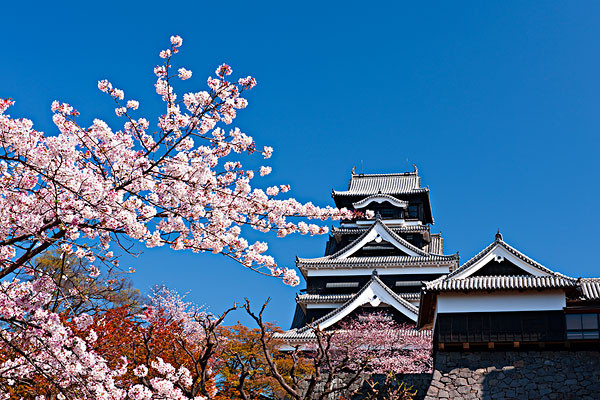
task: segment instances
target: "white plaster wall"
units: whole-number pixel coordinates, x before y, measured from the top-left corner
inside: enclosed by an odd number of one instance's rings
[[[496,293],[486,293],[478,294],[474,293],[464,294],[442,294],[437,296],[437,313],[457,313],[480,312],[530,311],[562,310],[566,306],[565,294],[561,289],[556,291],[530,292],[520,292],[516,291]]]

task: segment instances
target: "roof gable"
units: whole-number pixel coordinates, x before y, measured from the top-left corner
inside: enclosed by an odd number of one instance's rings
[[[345,303],[338,308],[313,322],[313,326],[317,327],[320,329],[325,329],[332,326],[350,314],[359,307],[369,303],[372,307],[377,307],[382,304],[387,304],[395,309],[404,315],[409,319],[416,322],[417,318],[418,309],[413,305],[399,296],[383,283],[374,272],[374,274],[369,282],[357,293],[353,296]],[[306,326],[298,330],[299,333],[309,330],[310,326]]]
[[[517,250],[503,241],[501,235],[497,235],[495,241],[488,246],[482,251],[446,277],[446,279],[463,279],[471,276],[483,268],[491,263],[502,263],[507,262],[524,272],[520,275],[547,276],[555,275],[555,273]]]
[[[384,242],[391,244],[403,253],[413,257],[426,256],[429,254],[411,244],[388,228],[379,219],[371,226],[372,227],[347,246],[335,253],[329,256],[332,259],[345,259],[350,257],[369,243],[374,241],[378,244]]]
[[[470,277],[485,276],[533,276],[533,274],[525,271],[521,268],[505,258],[504,260],[496,259],[489,262],[485,265],[470,275]]]

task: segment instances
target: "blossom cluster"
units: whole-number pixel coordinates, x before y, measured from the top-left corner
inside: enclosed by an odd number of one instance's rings
[[[392,316],[383,312],[364,313],[353,319],[343,321],[333,337],[332,348],[338,350],[332,352],[335,360],[335,354],[343,354],[344,359],[337,362],[344,362],[348,359],[352,360],[352,363],[368,365],[368,369],[375,373],[387,374],[391,372],[396,373],[430,373],[433,367],[432,350],[432,341],[431,330],[417,331],[414,325],[400,324],[394,321]]]

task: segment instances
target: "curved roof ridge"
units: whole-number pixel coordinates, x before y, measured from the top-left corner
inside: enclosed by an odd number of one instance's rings
[[[458,268],[446,276],[447,278],[451,278],[464,271],[491,252],[496,246],[501,246],[515,256],[525,262],[543,271],[552,275],[565,277],[571,279],[570,277],[557,272],[553,271],[534,260],[510,245],[500,238],[496,238],[494,241]]]
[[[408,201],[398,199],[388,194],[380,193],[370,195],[365,198],[353,203],[354,208],[362,208],[369,204],[373,200],[377,198],[383,198],[391,204],[395,206],[404,208],[408,205]]]
[[[378,218],[374,223],[359,236],[353,241],[341,249],[332,254],[327,256],[321,257],[323,259],[334,259],[338,257],[345,252],[350,248],[362,240],[374,229],[375,229],[376,224],[380,221],[379,220]]]
[[[398,176],[417,175],[418,177],[418,171],[407,171],[407,172],[385,173],[354,173],[353,172],[352,177],[377,177],[394,176]]]
[[[573,279],[558,272],[553,271],[534,260],[515,248],[511,246],[503,240],[501,239],[497,241],[502,245],[502,246],[508,250],[513,254],[524,261],[525,261],[538,268],[553,275],[567,277],[565,278]]]
[[[397,234],[379,219],[377,219],[376,223],[379,223],[384,229],[387,233],[400,243],[416,253],[421,255],[424,256],[429,256],[430,253],[426,252],[414,245],[409,242]]]
[[[383,223],[381,219],[377,218],[374,223],[353,241],[341,249],[332,254],[326,256],[306,259],[302,258],[297,258],[297,260],[332,260],[336,259],[361,241],[373,231],[378,225],[383,227],[384,230],[395,240],[408,249],[423,257],[427,257],[433,254],[424,251],[415,246],[397,234]]]

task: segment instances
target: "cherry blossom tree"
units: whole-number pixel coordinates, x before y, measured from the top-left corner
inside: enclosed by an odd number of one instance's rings
[[[432,371],[433,364],[432,355],[432,343],[431,330],[417,331],[414,325],[396,323],[390,315],[383,312],[364,313],[350,320],[342,321],[332,340],[333,358],[336,362],[351,366],[355,362],[358,369],[364,363],[370,372],[378,374],[395,373],[428,373]]]
[[[239,111],[248,105],[244,94],[257,84],[251,76],[230,80],[231,68],[223,63],[208,80],[206,89],[178,96],[173,89],[174,80],[188,80],[193,73],[185,68],[174,69],[171,63],[183,43],[179,36],[172,36],[169,48],[159,52],[163,63],[154,69],[157,79],[154,87],[164,103],[165,112],[157,118],[156,128],[151,128],[150,119],[139,115],[139,101],[125,98],[125,93],[106,80],[98,82],[98,88],[113,100],[117,117],[122,119],[123,125],[114,129],[98,118],[88,128],[77,123],[79,114],[70,104],[52,102],[53,121],[59,131],[51,136],[37,130],[29,119],[11,117],[7,112],[14,101],[0,98],[0,280],[0,398],[9,398],[24,387],[35,387],[36,382],[44,382],[48,395],[31,392],[17,396],[38,399],[202,399],[208,397],[209,363],[194,372],[203,383],[198,386],[187,366],[175,367],[163,358],[149,356],[142,364],[134,355],[109,357],[99,341],[104,332],[106,313],[61,314],[52,304],[73,304],[73,296],[82,295],[77,289],[62,291],[53,280],[57,271],[37,269],[33,260],[54,248],[65,258],[73,256],[83,260],[89,278],[102,280],[101,266],[119,265],[113,247],[127,251],[122,239],[139,241],[149,248],[166,245],[174,249],[222,254],[259,273],[280,278],[286,284],[294,286],[299,282],[295,270],[278,266],[263,241],[249,243],[242,229],[276,233],[279,238],[295,232],[314,235],[327,233],[327,227],[306,223],[305,219],[321,220],[353,217],[349,211],[300,203],[292,198],[277,197],[291,188],[286,184],[262,189],[251,186],[253,178],[271,173],[271,166],[242,167],[241,156],[257,154],[268,160],[274,150],[267,145],[259,149],[254,140],[237,128],[229,128]],[[183,312],[173,325],[155,315],[156,320],[146,319],[136,326],[180,326],[187,338],[195,338],[200,349],[215,348],[205,330],[219,326],[222,319],[196,315],[192,318]],[[193,326],[204,328],[204,337],[190,333]],[[121,327],[121,338],[132,330],[134,325]],[[140,379],[137,383],[124,378],[131,374]],[[172,313],[177,307],[161,306]]]
[[[124,121],[122,127],[114,129],[98,118],[88,127],[81,126],[76,119],[79,114],[71,105],[55,101],[52,105],[53,121],[59,133],[50,136],[34,129],[32,121],[21,118],[15,119],[6,113],[13,100],[0,99],[0,279],[30,264],[34,257],[51,247],[60,248],[63,252],[94,261],[116,262],[111,246],[124,236],[150,247],[168,245],[177,250],[185,249],[223,254],[258,272],[279,277],[287,284],[296,285],[299,281],[294,269],[278,267],[273,257],[266,254],[268,247],[265,242],[248,243],[241,228],[249,228],[263,232],[276,231],[279,238],[295,232],[314,235],[326,233],[328,228],[301,221],[291,221],[292,217],[323,220],[353,216],[349,211],[300,203],[292,198],[278,199],[279,194],[289,191],[289,185],[272,186],[265,189],[253,188],[251,184],[256,175],[264,176],[271,172],[271,166],[246,169],[239,160],[240,155],[258,153],[267,160],[274,150],[266,145],[259,150],[253,138],[237,128],[225,128],[248,103],[243,96],[256,85],[256,80],[249,76],[230,82],[231,67],[223,63],[207,81],[208,89],[177,96],[172,85],[175,79],[188,80],[193,72],[182,67],[175,71],[171,63],[183,42],[179,36],[172,36],[171,47],[160,52],[163,63],[154,69],[157,79],[154,88],[165,104],[165,113],[158,117],[157,129],[151,128],[150,119],[139,116],[139,101],[125,98],[124,92],[103,79],[97,86],[114,100],[116,115]],[[91,269],[89,274],[98,275],[97,269]]]

